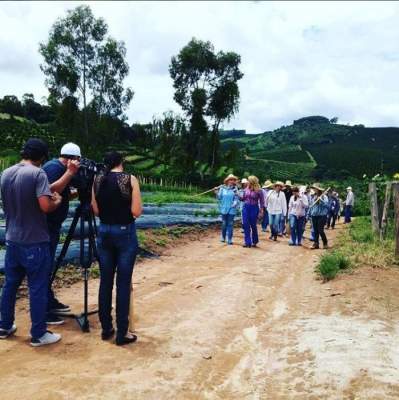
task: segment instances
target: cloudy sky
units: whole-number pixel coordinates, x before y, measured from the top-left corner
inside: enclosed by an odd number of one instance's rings
[[[180,111],[174,102],[172,83],[168,73],[169,60],[193,37],[211,41],[217,50],[232,50],[242,55],[242,70],[246,76],[240,81],[241,101],[239,114],[225,126],[245,129],[251,133],[274,129],[290,123],[294,119],[309,115],[337,116],[342,123],[363,123],[368,126],[399,126],[399,2],[255,2],[89,2],[96,16],[106,18],[111,36],[126,43],[130,74],[126,83],[134,89],[135,96],[128,110],[129,122],[146,122],[168,110]],[[0,2],[0,95],[34,93],[37,100],[47,95],[43,75],[39,68],[41,58],[38,52],[38,42],[46,40],[50,27],[56,18],[64,15],[65,11],[85,2],[16,2]]]

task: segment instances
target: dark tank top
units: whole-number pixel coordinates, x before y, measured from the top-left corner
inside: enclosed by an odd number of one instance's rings
[[[99,210],[99,215],[101,223],[112,225],[127,225],[135,221],[131,211],[132,194],[131,177],[130,175],[122,172],[110,172],[107,174],[97,176],[95,183],[95,189],[96,199]]]

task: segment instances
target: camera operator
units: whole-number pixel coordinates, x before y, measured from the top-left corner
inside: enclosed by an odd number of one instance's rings
[[[30,311],[32,323],[31,332],[31,345],[36,347],[58,342],[62,336],[47,331],[46,320],[48,285],[51,267],[51,261],[49,244],[50,238],[45,213],[53,212],[61,203],[61,196],[56,192],[51,192],[46,174],[40,167],[43,162],[48,156],[48,147],[42,140],[32,138],[25,143],[21,152],[22,161],[4,171],[1,177],[1,192],[6,221],[5,283],[1,301],[0,339],[4,339],[15,333],[16,329],[14,322],[17,291],[23,279],[27,275],[30,303]]]
[[[52,263],[53,267],[50,272],[50,278],[53,271],[57,246],[59,242],[61,227],[68,215],[69,205],[69,201],[76,194],[71,191],[71,185],[79,169],[80,164],[81,152],[79,146],[73,143],[67,143],[62,147],[59,158],[52,159],[46,163],[43,167],[50,183],[51,190],[61,194],[62,200],[60,207],[53,212],[47,215],[47,221],[50,237],[50,252],[52,259]],[[69,306],[63,304],[57,300],[51,287],[51,281],[49,285],[47,324],[52,325],[58,325],[63,323],[64,321],[58,314],[66,313],[71,311]]]
[[[113,285],[115,272],[117,289],[116,298],[116,322],[117,326],[116,345],[123,345],[137,341],[137,336],[128,331],[132,273],[138,249],[138,244],[135,225],[135,219],[142,214],[142,204],[139,183],[135,177],[123,171],[123,156],[117,152],[110,152],[105,155],[104,161],[106,170],[96,176],[93,187],[92,200],[92,206],[94,213],[100,217],[100,223],[97,240],[97,246],[100,269],[99,316],[102,328],[102,340],[108,340],[116,333],[113,327],[111,314]]]

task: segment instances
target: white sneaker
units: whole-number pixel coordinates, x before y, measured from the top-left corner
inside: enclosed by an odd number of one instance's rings
[[[12,335],[16,332],[17,328],[15,324],[13,324],[13,326],[9,329],[0,329],[0,339],[5,339]]]
[[[61,335],[59,334],[53,333],[50,331],[46,331],[46,333],[41,337],[37,339],[31,339],[31,346],[36,347],[38,347],[55,343],[61,340]]]

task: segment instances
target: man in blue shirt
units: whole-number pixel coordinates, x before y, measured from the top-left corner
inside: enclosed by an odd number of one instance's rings
[[[60,237],[61,226],[68,216],[69,202],[72,196],[71,187],[74,178],[78,171],[80,164],[81,152],[79,146],[73,143],[67,143],[62,147],[59,158],[48,161],[43,167],[43,169],[47,175],[50,185],[51,190],[60,193],[62,199],[60,207],[53,212],[47,215],[47,221],[50,237],[50,251],[53,262],[52,274],[54,267],[54,263],[57,247]],[[65,321],[56,314],[70,312],[70,307],[62,303],[56,299],[50,283],[48,297],[48,305],[47,324],[54,325],[59,325]]]

